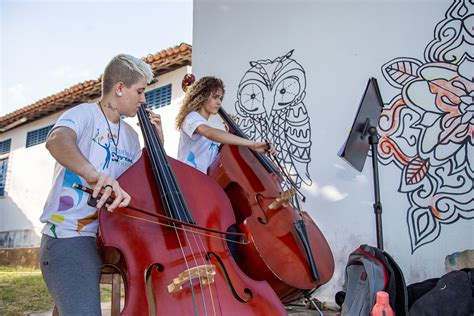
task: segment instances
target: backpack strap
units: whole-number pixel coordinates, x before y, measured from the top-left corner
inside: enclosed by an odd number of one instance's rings
[[[352,252],[349,256],[345,271],[345,282],[343,288],[346,292],[344,302],[342,309],[341,315],[369,315],[372,308],[375,302],[377,292],[383,290],[388,282],[388,273],[384,265],[374,254],[369,248],[365,248],[362,246]]]
[[[383,267],[383,290],[386,290],[389,285],[390,277],[390,272],[388,268],[389,266],[386,261],[385,258],[378,255],[377,251],[381,251],[377,248],[363,244],[355,251],[359,251],[359,252],[377,262],[378,262],[379,265]]]

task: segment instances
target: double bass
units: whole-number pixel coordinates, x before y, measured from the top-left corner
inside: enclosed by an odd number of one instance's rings
[[[285,310],[278,298],[267,283],[252,280],[241,271],[230,254],[225,238],[213,232],[225,232],[225,228],[235,222],[230,203],[224,192],[212,179],[191,167],[167,156],[142,105],[138,115],[145,142],[142,157],[118,179],[122,188],[132,196],[134,207],[118,208],[113,212],[99,211],[99,243],[102,250],[104,264],[120,272],[124,281],[125,291],[125,305],[120,315],[286,315]]]
[[[230,199],[237,220],[236,225],[249,238],[249,245],[238,244],[236,261],[246,274],[256,280],[266,280],[284,304],[308,295],[317,288],[330,280],[334,272],[334,261],[332,252],[323,234],[307,212],[301,210],[296,193],[296,186],[288,176],[283,176],[283,168],[278,169],[267,157],[246,147],[225,144],[220,147],[217,158],[209,167],[207,173],[219,183]],[[243,138],[247,138],[237,125],[221,107],[219,113],[231,132]],[[193,75],[187,75],[183,80],[183,90],[195,80]],[[293,189],[285,191],[281,185],[286,181]]]

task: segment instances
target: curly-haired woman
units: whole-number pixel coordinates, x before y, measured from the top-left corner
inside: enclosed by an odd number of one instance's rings
[[[271,143],[263,142],[257,142],[237,136],[222,130],[211,127],[208,121],[212,113],[217,114],[221,106],[225,91],[223,81],[217,78],[208,76],[198,80],[188,88],[182,105],[176,119],[176,127],[180,132],[180,138],[178,150],[178,159],[196,168],[206,174],[208,167],[213,161],[217,155],[219,143],[234,145],[245,146],[258,152],[263,153],[267,151],[273,153],[274,149]]]

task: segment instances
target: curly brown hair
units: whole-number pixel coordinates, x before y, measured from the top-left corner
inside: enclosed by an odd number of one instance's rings
[[[175,125],[179,131],[185,118],[190,112],[199,110],[212,93],[221,90],[224,95],[225,93],[224,84],[222,80],[211,76],[203,77],[195,82],[188,88],[182,104],[178,114],[176,118]]]

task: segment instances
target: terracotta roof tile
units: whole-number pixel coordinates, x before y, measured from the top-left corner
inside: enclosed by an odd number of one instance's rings
[[[39,100],[32,104],[24,107],[8,114],[0,118],[0,132],[3,132],[19,125],[36,120],[51,114],[68,108],[81,103],[89,101],[100,96],[101,86],[101,78],[97,79],[84,81],[55,94]],[[185,43],[180,44],[180,45],[163,50],[155,54],[150,54],[142,59],[146,62],[151,65],[155,77],[186,65],[190,65],[192,58],[192,46]],[[21,124],[16,125],[15,122],[23,119],[26,118]]]

